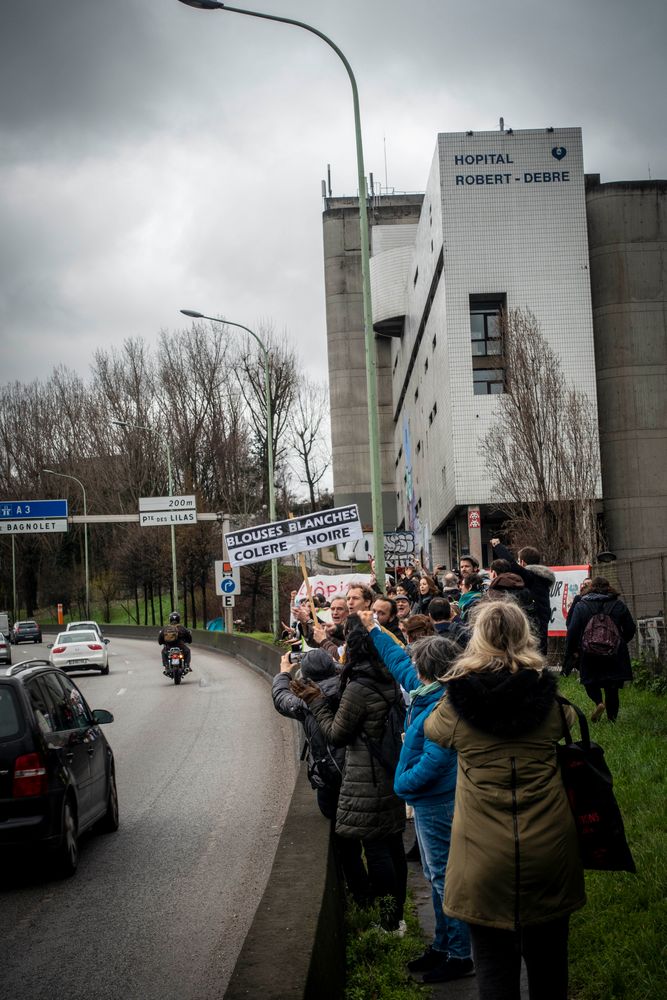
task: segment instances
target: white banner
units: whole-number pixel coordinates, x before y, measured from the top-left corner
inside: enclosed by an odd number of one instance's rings
[[[402,565],[411,563],[410,557],[415,553],[414,533],[405,531],[384,532],[384,550],[385,562],[390,565]],[[345,560],[368,561],[370,557],[374,555],[374,537],[372,532],[364,532],[361,540],[338,544],[337,549],[338,559]]]
[[[583,580],[590,576],[590,565],[580,565],[576,566],[550,566],[557,578],[551,589],[551,613],[548,636],[563,636],[567,635],[566,622],[567,614]]]
[[[362,537],[362,529],[356,504],[320,511],[286,520],[243,529],[225,534],[225,541],[230,562],[235,566],[247,565],[287,556],[300,552],[313,550]]]
[[[328,602],[334,595],[345,595],[350,584],[354,582],[370,586],[371,575],[362,573],[352,574],[347,574],[312,576],[308,578],[313,593],[323,594]],[[302,583],[297,593],[296,600],[299,602],[305,600],[307,595],[305,583]]]

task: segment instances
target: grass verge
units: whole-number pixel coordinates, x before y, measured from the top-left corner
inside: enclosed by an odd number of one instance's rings
[[[587,906],[572,916],[570,939],[570,993],[573,1000],[651,1000],[664,995],[667,971],[667,700],[631,686],[621,691],[621,706],[617,724],[610,724],[604,720],[591,727],[592,738],[602,746],[614,780],[615,791],[624,819],[626,833],[637,867],[637,874],[597,872],[586,872]],[[559,683],[563,694],[589,714],[592,706],[583,689],[573,678],[562,678]]]
[[[346,913],[347,949],[347,982],[344,1000],[428,1000],[432,995],[430,988],[414,981],[406,971],[406,963],[424,951],[424,939],[416,916],[413,901],[409,895],[404,914],[408,930],[403,938],[396,938],[377,929],[380,918],[379,906],[361,910],[351,902]]]

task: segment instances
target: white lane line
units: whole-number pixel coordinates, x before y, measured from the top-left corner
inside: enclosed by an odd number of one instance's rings
[[[127,688],[122,688],[117,692],[117,696],[121,696],[126,692]]]

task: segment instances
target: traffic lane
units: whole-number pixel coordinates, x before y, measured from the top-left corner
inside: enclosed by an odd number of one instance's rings
[[[162,675],[159,648],[137,640],[112,639],[111,675],[73,674],[91,706],[112,710],[116,721],[105,729],[116,757],[122,827],[117,834],[85,838],[79,871],[72,881],[18,886],[1,894],[7,932],[0,937],[0,964],[8,993],[18,998],[89,997],[91,982],[100,998],[206,998],[222,995],[267,880],[293,785],[296,766],[290,723],[275,713],[266,681],[235,660],[193,647],[193,670],[178,688]]]

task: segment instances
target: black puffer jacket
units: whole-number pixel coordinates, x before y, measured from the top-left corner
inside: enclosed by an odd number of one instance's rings
[[[402,831],[405,826],[405,804],[393,791],[393,779],[377,761],[373,759],[367,746],[361,738],[362,733],[377,742],[381,741],[389,703],[403,695],[387,671],[362,663],[355,666],[350,680],[344,689],[338,710],[334,712],[325,698],[318,698],[310,704],[310,709],[330,745],[347,747],[345,766],[336,819],[336,832],[343,837],[377,839]],[[363,679],[364,683],[358,683],[356,679]]]
[[[530,592],[535,603],[537,623],[541,652],[546,655],[547,649],[548,630],[551,617],[551,591],[556,579],[555,575],[549,567],[540,565],[534,565],[523,567],[515,560],[511,552],[506,546],[499,544],[494,547],[493,552],[494,559],[502,558],[509,562],[511,572],[519,575]]]

